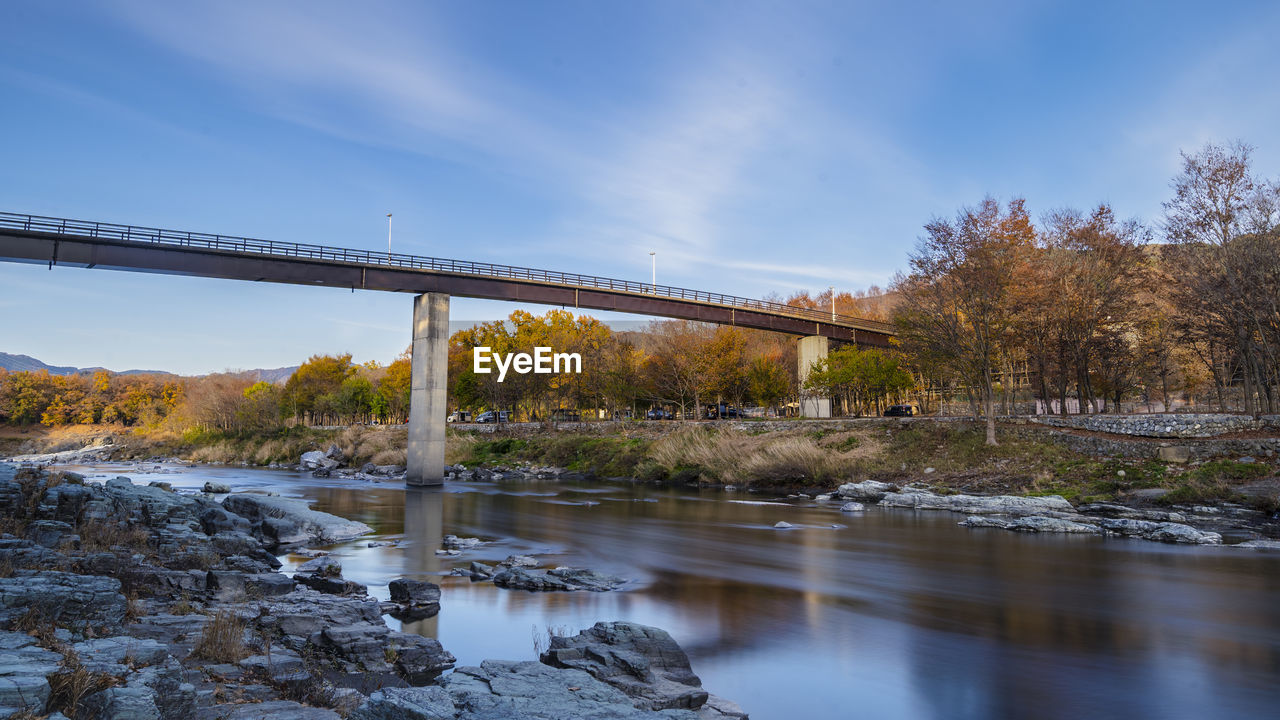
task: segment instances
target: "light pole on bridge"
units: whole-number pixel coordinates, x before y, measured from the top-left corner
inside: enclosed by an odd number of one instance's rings
[[[832,323],[836,322],[836,296],[834,290],[834,286],[828,286],[831,294],[831,301]]]
[[[387,250],[389,256],[391,253],[391,223],[392,213],[387,213],[386,217],[388,221],[388,230],[387,241],[388,243]]]
[[[650,251],[649,254],[651,257],[652,264],[651,271],[651,284],[653,291],[656,295],[656,251]]]

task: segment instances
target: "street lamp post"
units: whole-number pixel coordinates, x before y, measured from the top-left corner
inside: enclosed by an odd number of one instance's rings
[[[656,294],[656,251],[650,251],[649,253],[651,257],[652,264],[651,273],[651,285],[654,293]]]
[[[832,322],[835,323],[836,321],[836,299],[834,291],[834,286],[828,286],[831,294],[831,304]]]
[[[391,223],[392,213],[387,213],[388,225],[388,232],[387,241],[388,243],[387,250],[389,256],[391,252]]]

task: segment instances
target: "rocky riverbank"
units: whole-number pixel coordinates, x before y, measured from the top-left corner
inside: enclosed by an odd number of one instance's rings
[[[300,566],[292,577],[281,574],[277,552],[354,538],[370,531],[365,525],[308,509],[304,503],[268,495],[230,494],[218,501],[210,494],[178,494],[162,483],[140,486],[121,476],[97,486],[72,473],[0,466],[0,717],[90,720],[158,719],[403,720],[505,718],[746,718],[741,709],[704,691],[681,648],[662,630],[625,623],[602,623],[572,638],[555,638],[539,661],[490,661],[452,671],[456,659],[434,639],[390,629],[382,616],[429,617],[447,600],[433,583],[403,578],[390,582],[391,603],[371,599],[362,585],[343,579],[341,565],[326,556]]]
[[[920,486],[899,486],[877,480],[842,484],[832,497],[859,503],[876,504],[882,507],[948,511],[967,515],[960,525],[976,528],[996,528],[1014,531],[1083,534],[1137,538],[1162,542],[1221,546],[1224,532],[1249,535],[1250,539],[1234,545],[1243,548],[1280,548],[1280,543],[1265,537],[1260,529],[1274,530],[1272,518],[1260,511],[1235,505],[1174,507],[1169,509],[1147,509],[1112,503],[1089,503],[1075,506],[1060,496],[980,496],[961,494],[939,494]]]

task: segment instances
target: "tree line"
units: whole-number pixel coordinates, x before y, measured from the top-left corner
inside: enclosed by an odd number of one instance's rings
[[[1136,399],[1170,408],[1177,399],[1257,414],[1277,412],[1280,396],[1280,184],[1253,171],[1250,147],[1239,142],[1184,153],[1162,221],[1152,225],[1120,219],[1105,202],[1088,211],[1057,209],[1034,221],[1024,199],[985,200],[927,224],[903,271],[887,290],[792,295],[786,303],[893,322],[899,334],[892,349],[835,348],[804,380],[798,377],[794,339],[768,332],[683,321],[655,321],[642,331],[616,332],[594,318],[556,309],[538,316],[524,311],[456,333],[450,338],[448,398],[451,409],[513,411],[518,419],[551,420],[568,411],[620,418],[660,406],[696,418],[710,405],[763,406],[785,415],[805,393],[832,397],[839,414],[879,414],[885,404],[911,398],[927,404],[958,400],[987,422],[988,441],[995,442],[995,418],[1033,402],[1041,412],[1111,412]],[[100,373],[67,376],[0,371],[0,422],[15,424],[115,423],[128,426],[160,424],[234,431],[302,424],[399,423],[408,420],[411,361],[407,353],[386,365],[353,363],[351,354],[313,356],[280,385],[233,373],[191,378]],[[473,372],[474,348],[482,346],[506,355],[545,347],[582,356],[582,373],[497,375]]]
[[[1276,412],[1280,340],[1280,184],[1257,176],[1251,168],[1249,145],[1208,145],[1194,154],[1185,154],[1161,223],[1154,227],[1117,219],[1109,205],[1101,204],[1089,212],[1067,209],[1050,212],[1037,225],[1020,198],[1002,204],[989,197],[951,217],[931,220],[909,259],[910,270],[895,279],[892,313],[903,351],[924,385],[959,389],[978,416],[986,416],[988,443],[995,443],[995,418],[1021,383],[1047,411],[1107,412],[1117,410],[1126,397],[1157,398],[1168,409],[1175,391],[1202,395],[1210,384],[1219,410],[1228,411],[1228,395],[1233,393],[1246,413]]]

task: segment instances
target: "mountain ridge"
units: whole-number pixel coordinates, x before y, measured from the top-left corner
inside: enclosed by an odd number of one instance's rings
[[[0,352],[0,369],[16,372],[22,371],[33,372],[46,371],[53,375],[91,374],[102,370],[121,375],[151,374],[162,375],[178,375],[169,371],[159,370],[132,369],[121,371],[113,371],[99,366],[82,368],[71,366],[59,366],[51,365],[29,355]],[[249,375],[265,381],[274,383],[286,380],[299,366],[289,366],[277,368],[258,368],[246,370],[232,370],[227,373],[241,375]]]

